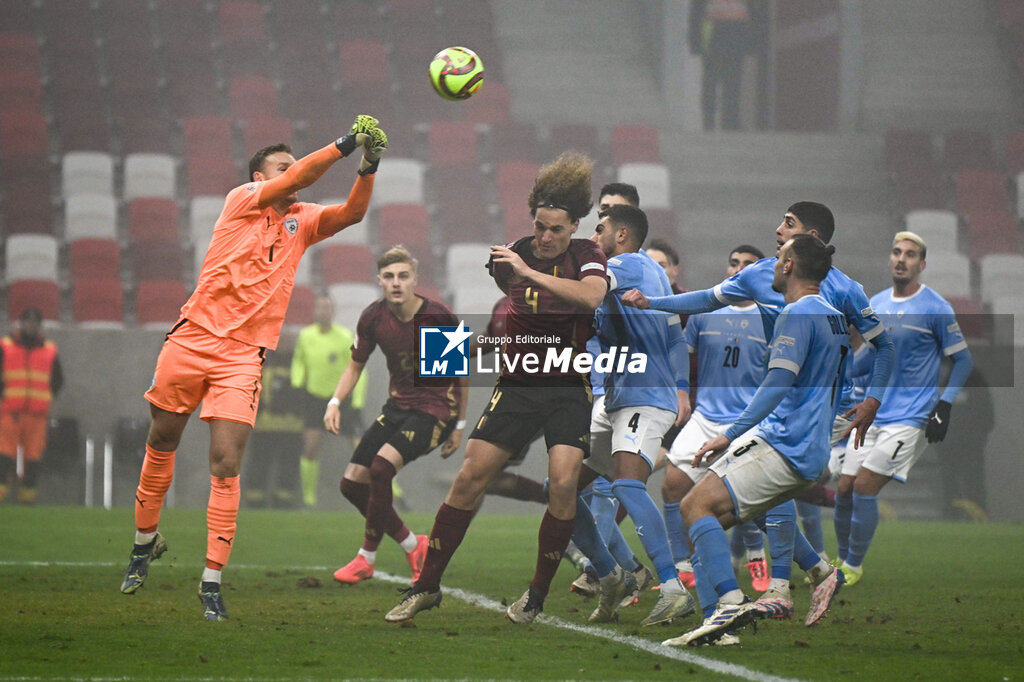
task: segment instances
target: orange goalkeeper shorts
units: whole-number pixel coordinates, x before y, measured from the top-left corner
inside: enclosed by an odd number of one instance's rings
[[[204,420],[219,419],[254,425],[261,391],[261,372],[265,349],[214,335],[201,327],[184,319],[173,328],[162,348],[157,361],[153,383],[144,396],[153,406],[175,413],[193,413],[202,402],[200,417]]]

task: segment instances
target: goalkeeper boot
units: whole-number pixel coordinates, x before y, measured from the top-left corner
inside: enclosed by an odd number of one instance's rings
[[[518,624],[528,624],[534,621],[543,609],[543,598],[531,587],[518,600],[508,607],[505,614],[507,619],[513,623]]]
[[[649,588],[654,579],[653,573],[645,566],[641,564],[636,570],[627,575],[627,592],[619,605],[621,609],[632,606],[638,603],[643,592]]]
[[[121,592],[125,594],[132,594],[142,587],[148,575],[148,569],[150,562],[159,558],[166,552],[168,546],[166,541],[158,531],[154,538],[148,545],[134,545],[129,562],[121,588]]]
[[[403,622],[412,620],[417,613],[440,606],[442,599],[442,593],[439,587],[433,591],[421,590],[415,584],[402,591],[404,596],[398,605],[390,610],[385,616],[386,622]]]
[[[228,616],[221,593],[221,587],[220,583],[203,581],[200,584],[198,595],[204,609],[204,615],[207,620],[214,621],[220,621],[227,620]]]
[[[600,583],[596,571],[591,565],[587,565],[583,572],[570,586],[570,590],[576,594],[585,598],[590,598],[595,596],[599,593],[600,587]]]
[[[346,565],[334,572],[333,576],[336,581],[345,584],[355,584],[372,577],[374,572],[374,565],[369,563],[362,554],[358,554],[355,558]]]
[[[606,576],[600,579],[600,585],[601,593],[598,605],[588,618],[589,622],[609,622],[618,620],[618,610],[626,592],[626,581],[627,573],[623,571],[621,567],[616,566],[614,570]]]

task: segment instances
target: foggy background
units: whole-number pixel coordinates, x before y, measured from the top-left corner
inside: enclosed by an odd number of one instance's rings
[[[328,288],[347,327],[377,295],[372,257],[391,243],[403,242],[421,259],[421,293],[447,301],[457,314],[485,314],[499,294],[480,265],[485,246],[530,232],[526,198],[538,165],[573,147],[595,158],[594,189],[617,178],[637,184],[655,236],[670,239],[681,255],[680,287],[705,289],[721,280],[729,249],[744,242],[774,253],[774,229],[789,204],[808,199],[828,204],[836,214],[836,264],[874,294],[890,285],[886,263],[893,233],[909,226],[930,242],[924,278],[963,315],[1015,314],[1024,325],[1024,273],[1019,230],[1024,144],[1021,110],[1024,6],[1008,0],[910,0],[900,1],[779,0],[757,4],[743,41],[722,49],[739,63],[738,122],[730,124],[720,102],[708,127],[701,101],[705,59],[690,49],[690,2],[587,0],[343,0],[2,0],[0,8],[0,210],[5,321],[36,304],[47,314],[47,335],[58,342],[67,383],[51,414],[59,421],[40,481],[40,503],[83,504],[91,472],[93,504],[103,504],[102,443],[114,446],[111,504],[132,504],[149,406],[143,401],[163,335],[191,290],[225,192],[245,180],[247,158],[260,146],[289,140],[299,157],[343,135],[358,112],[376,115],[390,138],[368,218],[305,256],[280,353],[286,354],[297,330],[311,321],[312,292]],[[982,505],[992,519],[1020,521],[1022,410],[1019,363],[999,362],[987,397],[968,391],[955,407],[945,452],[930,446],[904,486],[887,486],[881,496],[901,518],[964,517],[948,506],[949,462],[960,462],[981,481]],[[467,102],[445,102],[431,91],[425,70],[432,55],[447,45],[465,45],[477,51],[486,67],[483,89]],[[202,507],[208,498],[207,427],[195,417],[178,452],[172,505]],[[432,511],[439,505],[461,460],[461,450],[445,462],[435,452],[398,477],[409,509]],[[336,488],[351,449],[326,437],[322,454],[320,508],[348,510]],[[341,161],[302,196],[305,201],[343,202],[355,173],[355,161]],[[378,353],[368,365],[371,387],[363,422],[369,423],[386,397],[386,370]],[[978,325],[970,347],[979,366],[1012,337],[1007,329],[999,339]],[[518,472],[543,479],[547,459],[537,445]],[[528,503],[488,498],[487,511],[537,513]],[[489,391],[474,388],[468,413],[470,425],[479,416]],[[96,462],[86,472],[86,442],[92,440]],[[578,236],[590,237],[596,217],[583,220]]]

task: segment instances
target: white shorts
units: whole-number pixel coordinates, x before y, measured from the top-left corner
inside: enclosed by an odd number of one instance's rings
[[[667,456],[670,463],[676,467],[696,483],[709,471],[710,464],[704,459],[699,467],[693,467],[692,462],[698,449],[706,442],[724,433],[731,424],[724,424],[712,421],[698,412],[693,412],[691,417],[675,439]],[[753,433],[749,432],[738,437],[735,442],[744,442],[752,437]]]
[[[831,439],[831,449],[828,470],[831,475],[836,476],[841,472],[842,463],[845,459],[846,441],[843,437],[843,434],[853,421],[837,415],[833,423]],[[852,431],[851,436],[856,434]]]
[[[745,437],[735,440],[728,452],[713,462],[709,469],[718,475],[726,485],[732,498],[735,511],[742,523],[754,518],[795,496],[813,483],[799,476],[789,464],[786,458],[759,437]]]
[[[595,398],[592,411],[590,455],[583,461],[588,467],[611,480],[614,470],[613,452],[628,452],[640,454],[653,469],[664,433],[674,424],[676,413],[663,409],[647,406],[628,407],[616,410],[609,415],[604,408],[604,395]]]
[[[868,428],[864,444],[855,451],[851,442],[847,446],[841,469],[842,475],[855,476],[860,467],[905,483],[910,470],[926,447],[925,428],[903,424],[892,424],[883,426],[872,426]]]

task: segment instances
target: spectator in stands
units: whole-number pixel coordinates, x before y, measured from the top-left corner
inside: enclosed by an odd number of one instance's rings
[[[314,306],[314,323],[301,330],[291,362],[291,386],[298,390],[296,397],[301,403],[301,414],[304,420],[302,455],[299,463],[303,501],[307,508],[316,507],[319,478],[318,450],[323,430],[323,413],[344,370],[350,362],[355,339],[353,332],[334,322],[334,303],[326,292],[317,296]],[[363,373],[349,396],[340,405],[340,431],[353,440],[363,430],[359,411],[364,407],[367,375]]]
[[[748,54],[763,55],[767,3],[738,0],[691,0],[688,30],[688,40],[691,52],[703,57],[702,98],[703,126],[705,130],[714,130],[719,90],[721,95],[721,130],[740,130],[740,96],[743,64]]]
[[[42,312],[33,306],[21,313],[16,331],[0,341],[0,443],[0,502],[7,497],[9,484],[14,477],[18,452],[21,447],[24,466],[18,485],[17,499],[19,503],[30,504],[35,500],[37,479],[46,442],[47,424],[51,402],[64,383],[56,344],[44,338],[42,331]]]

